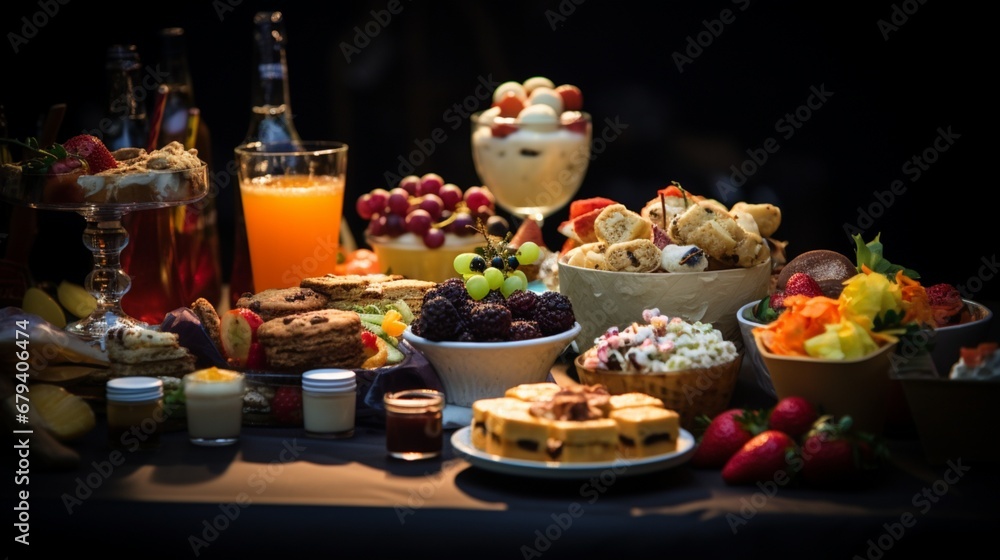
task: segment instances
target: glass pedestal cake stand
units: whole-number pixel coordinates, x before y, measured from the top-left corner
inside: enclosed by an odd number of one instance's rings
[[[198,168],[158,171],[144,171],[140,173],[106,176],[77,174],[22,173],[19,168],[6,166],[0,180],[0,197],[8,203],[44,210],[71,211],[82,215],[86,222],[82,237],[83,243],[93,254],[93,268],[86,278],[84,286],[97,299],[97,306],[92,314],[67,325],[66,330],[86,341],[103,347],[107,331],[117,326],[147,326],[129,315],[121,308],[121,297],[130,290],[131,279],[121,265],[120,257],[129,240],[128,232],[122,225],[123,216],[132,212],[190,204],[203,198],[208,191],[207,165]]]

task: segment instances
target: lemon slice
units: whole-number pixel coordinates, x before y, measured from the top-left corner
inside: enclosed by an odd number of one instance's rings
[[[59,303],[47,293],[43,290],[37,287],[29,287],[25,292],[22,303],[22,309],[26,312],[37,315],[46,321],[59,328],[65,328],[67,324],[65,313]]]
[[[66,281],[62,281],[57,288],[57,296],[60,304],[67,310],[75,316],[79,318],[87,317],[96,310],[97,304],[96,298],[83,287],[77,284]]]
[[[33,420],[37,421],[57,439],[61,441],[72,441],[85,435],[96,426],[96,416],[90,405],[82,398],[57,385],[43,384],[31,384],[29,393],[30,399],[30,415]]]

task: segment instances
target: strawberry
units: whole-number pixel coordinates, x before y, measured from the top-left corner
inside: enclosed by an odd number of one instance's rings
[[[778,312],[784,308],[784,299],[789,296],[794,295],[803,295],[809,297],[821,296],[823,293],[821,287],[808,273],[798,272],[789,277],[786,283],[784,290],[775,291],[771,296],[770,301],[770,307]]]
[[[697,448],[690,461],[691,465],[697,468],[720,468],[747,442],[766,428],[759,411],[734,408],[720,413],[711,419],[701,437]]]
[[[853,429],[851,416],[845,416],[836,422],[832,416],[827,415],[818,419],[814,426],[806,435],[801,448],[801,467],[800,474],[803,481],[811,485],[828,486],[858,482],[864,473],[877,469],[887,454],[886,448],[876,437],[869,433]]]
[[[372,332],[362,328],[361,336],[363,345],[367,348],[366,349],[372,353],[378,352],[377,335]]]
[[[797,440],[804,436],[813,426],[819,416],[813,404],[802,396],[789,396],[779,400],[771,410],[768,416],[768,427],[785,433]]]
[[[959,291],[952,285],[945,283],[939,283],[926,288],[929,304],[933,306],[947,306],[952,304],[956,301],[961,302],[962,297]]]
[[[491,126],[491,136],[498,138],[504,138],[509,135],[517,131],[517,126],[512,124],[504,123],[498,123]]]
[[[578,216],[562,222],[557,228],[559,232],[575,242],[581,244],[598,241],[594,227],[597,216],[601,214],[603,207],[601,208],[596,208]]]
[[[798,462],[799,449],[797,443],[788,434],[775,430],[765,430],[746,442],[724,465],[721,473],[724,481],[731,485],[740,485],[777,480],[781,477],[786,479],[791,476],[792,466]]]
[[[86,160],[90,168],[90,173],[95,174],[110,169],[119,167],[117,161],[102,141],[102,140],[92,135],[82,134],[73,137],[63,143],[63,146],[68,153],[78,155]]]
[[[266,354],[263,345],[258,341],[254,341],[250,345],[245,365],[245,368],[249,370],[267,370],[267,363]]]
[[[234,308],[222,315],[220,328],[220,336],[225,356],[231,365],[236,368],[243,368],[247,366],[252,344],[257,341],[257,329],[263,322],[262,318],[255,312],[247,308]]]
[[[301,425],[303,419],[302,398],[301,390],[299,387],[287,386],[279,386],[276,390],[275,395],[271,402],[271,410],[272,416],[276,424],[284,426],[294,426]]]

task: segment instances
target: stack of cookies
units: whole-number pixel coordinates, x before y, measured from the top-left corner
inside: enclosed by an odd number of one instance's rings
[[[258,339],[265,350],[268,364],[277,370],[327,367],[353,369],[361,367],[365,359],[360,316],[356,312],[334,309],[322,309],[313,311],[298,313],[266,321],[257,330]]]
[[[365,275],[347,275],[341,276],[329,275],[304,279],[300,285],[328,297],[327,307],[345,309],[388,301],[404,300],[414,314],[418,314],[425,293],[436,286],[435,282],[405,278],[399,275],[387,274],[369,274]]]
[[[108,331],[106,345],[110,366],[109,377],[143,376],[179,378],[195,370],[196,358],[188,349],[180,345],[178,334],[139,327],[116,327]]]

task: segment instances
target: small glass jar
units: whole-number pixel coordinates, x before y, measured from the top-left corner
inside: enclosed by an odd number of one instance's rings
[[[106,384],[106,411],[108,431],[108,443],[111,448],[133,451],[140,449],[153,449],[159,447],[162,424],[165,418],[163,403],[163,384],[161,380],[153,377],[135,376],[111,379]]]
[[[356,398],[356,375],[354,371],[342,369],[316,369],[307,371],[302,374],[302,390],[303,426],[308,436],[327,438],[345,438],[353,436],[355,428]]]
[[[442,415],[444,404],[444,394],[439,391],[424,389],[414,389],[385,394],[384,399],[386,414],[386,444],[388,453],[392,457],[405,460],[417,460],[437,457],[442,453],[443,433]]]

